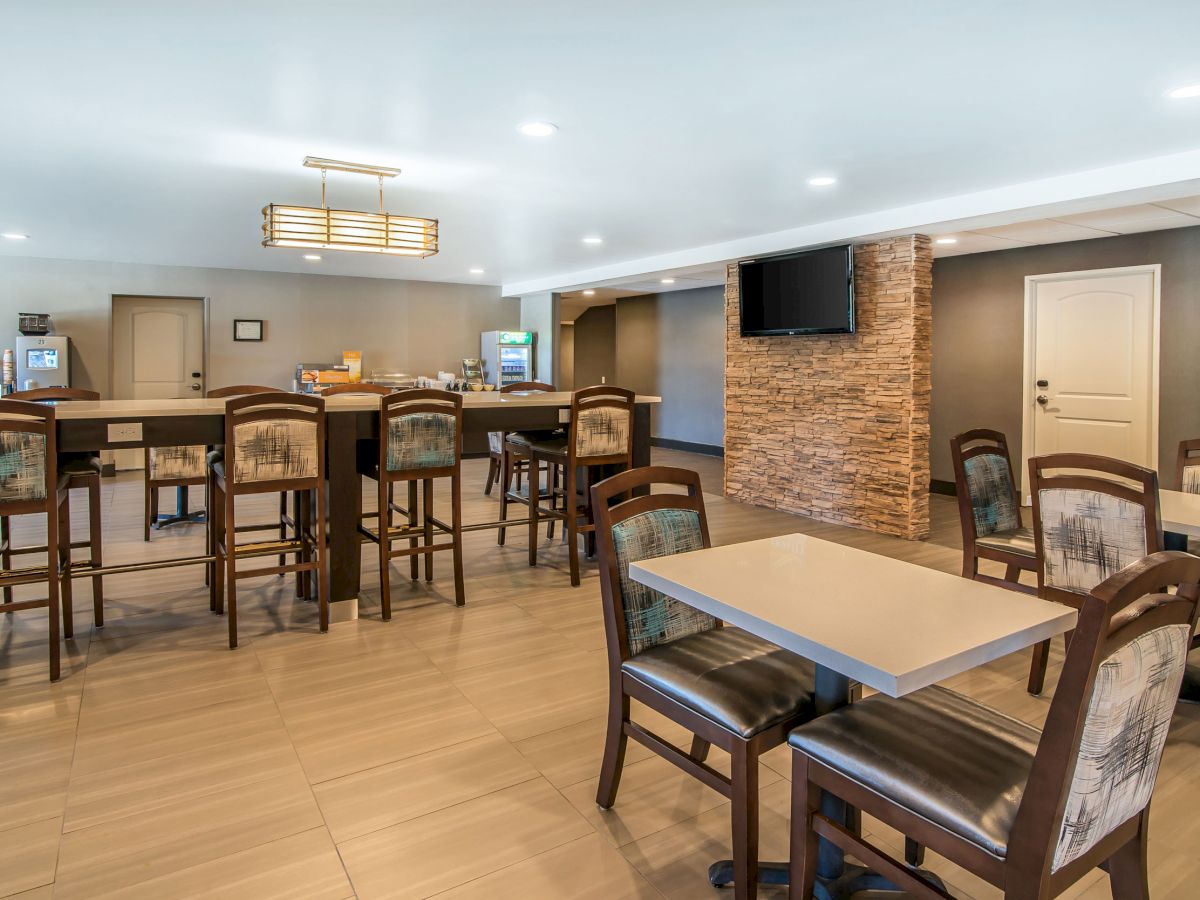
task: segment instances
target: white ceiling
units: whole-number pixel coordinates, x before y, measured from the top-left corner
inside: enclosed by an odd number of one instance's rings
[[[1181,0],[1096,4],[1095,0],[1013,0],[999,5],[927,0],[919,6],[852,0],[831,4],[617,0],[591,5],[556,2],[213,2],[202,4],[64,2],[7,5],[0,41],[6,81],[0,96],[0,231],[28,232],[28,242],[0,241],[0,254],[9,254],[525,285],[578,286],[583,272],[631,275],[702,268],[727,257],[712,248],[735,241],[756,249],[759,236],[820,234],[822,222],[856,234],[973,216],[982,210],[946,199],[984,195],[1011,208],[1145,185],[1200,177],[1200,100],[1170,101],[1167,89],[1200,82],[1200,4]],[[389,211],[441,218],[441,254],[424,261],[325,251],[320,263],[305,263],[299,251],[261,248],[260,209],[267,202],[319,203],[319,176],[299,163],[306,154],[402,167],[404,173],[384,190]],[[330,174],[330,203],[347,208],[374,208],[376,184],[362,177]],[[550,140],[525,139],[514,126],[530,119],[553,121],[562,129]],[[1054,225],[1109,232],[1116,222],[1064,216]],[[1041,243],[1037,235],[981,228],[977,237]],[[937,201],[946,214],[932,214],[875,215]],[[647,266],[632,262],[688,250],[688,262]],[[810,189],[807,177],[828,172],[840,179],[833,188]],[[586,233],[605,237],[600,247],[581,244]]]

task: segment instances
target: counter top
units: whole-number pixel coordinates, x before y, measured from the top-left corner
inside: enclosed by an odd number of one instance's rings
[[[218,398],[196,398],[190,399],[106,400],[94,401],[62,401],[54,403],[57,419],[127,418],[140,417],[205,415],[223,415],[226,400]],[[470,392],[463,394],[464,409],[483,408],[547,406],[566,407],[571,403],[571,392],[517,393],[502,394],[493,392]],[[379,398],[373,395],[358,395],[337,395],[325,398],[327,412],[346,412],[378,410]],[[637,395],[634,402],[654,404],[661,403],[661,397]]]

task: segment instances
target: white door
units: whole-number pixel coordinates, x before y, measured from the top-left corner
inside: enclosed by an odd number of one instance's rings
[[[205,332],[203,299],[114,296],[112,302],[112,399],[157,399],[198,398],[204,396],[204,360]],[[144,452],[138,450],[116,451],[117,469],[142,468]]]
[[[1024,456],[1071,451],[1098,454],[1157,468],[1158,316],[1158,266],[1027,277],[1025,419]]]

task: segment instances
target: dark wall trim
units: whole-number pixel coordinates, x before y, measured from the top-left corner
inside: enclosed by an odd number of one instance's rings
[[[711,445],[664,438],[652,437],[651,442],[652,446],[718,457],[724,457],[724,447],[717,445]]]
[[[954,482],[936,479],[932,479],[930,483],[930,493],[935,494],[939,494],[951,496],[956,496],[956,487]]]

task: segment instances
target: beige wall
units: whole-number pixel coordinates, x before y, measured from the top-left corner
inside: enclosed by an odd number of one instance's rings
[[[296,362],[340,361],[342,349],[360,349],[364,355],[364,370],[395,367],[414,374],[435,374],[440,368],[458,372],[461,358],[478,356],[480,331],[518,328],[520,319],[519,301],[501,299],[498,287],[396,280],[28,258],[0,258],[0,344],[11,347],[19,311],[47,312],[53,315],[57,331],[73,339],[72,373],[74,386],[109,392],[109,310],[111,294],[210,298],[208,386],[215,387],[235,383],[262,383],[290,389]],[[234,318],[265,319],[265,340],[261,343],[237,343],[231,339]]]
[[[1161,263],[1161,309],[1159,471],[1163,486],[1174,485],[1178,442],[1200,436],[1200,403],[1197,399],[1200,366],[1200,228],[1186,228],[937,259],[933,268],[933,384],[931,416],[932,478],[953,482],[949,438],[970,428],[985,427],[1005,432],[1018,464],[1022,437],[1022,380],[1024,325],[1024,278],[1028,275]]]
[[[616,349],[616,311],[614,305],[593,306],[575,319],[573,329],[573,383],[577,389],[604,383],[615,384],[617,380]]]

